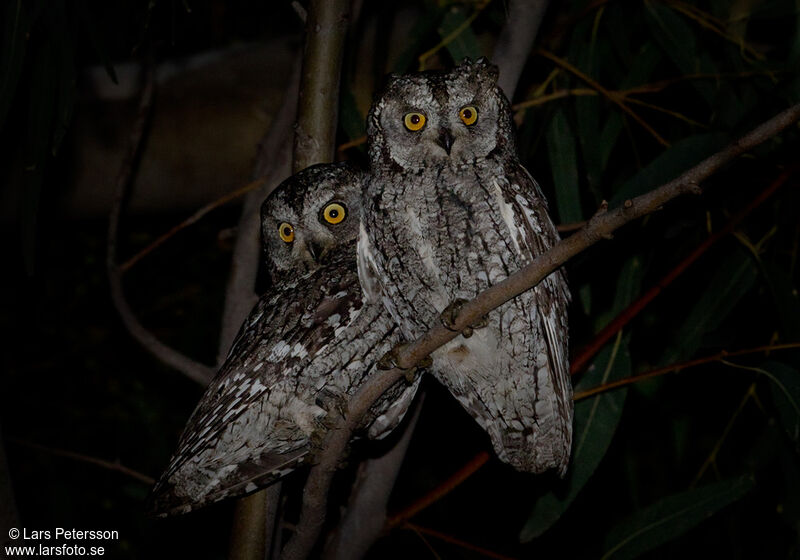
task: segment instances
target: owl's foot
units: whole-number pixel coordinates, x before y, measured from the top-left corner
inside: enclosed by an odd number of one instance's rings
[[[461,298],[457,298],[449,305],[445,309],[440,315],[441,321],[444,327],[454,332],[459,332],[455,327],[462,308],[469,300]],[[460,331],[465,338],[471,337],[475,329],[486,327],[488,324],[488,318],[484,316],[474,323]]]
[[[324,447],[324,440],[330,431],[340,426],[340,420],[345,417],[348,411],[348,395],[336,392],[323,388],[317,395],[315,399],[315,404],[327,412],[314,419],[314,428],[309,437],[309,443],[311,450],[308,456],[308,461],[312,464],[317,464],[316,456]]]
[[[409,345],[405,343],[398,343],[378,360],[376,367],[380,370],[390,370],[395,368],[404,369],[404,376],[407,382],[411,385],[417,378],[419,369],[424,368],[429,368],[432,364],[432,358],[428,355],[420,361],[417,365],[410,368],[403,368],[398,364],[399,356]]]
[[[329,428],[331,423],[335,422],[335,416],[345,417],[348,411],[349,399],[348,395],[324,388],[317,393],[315,400],[315,404],[327,412],[326,416],[317,421],[323,423]]]

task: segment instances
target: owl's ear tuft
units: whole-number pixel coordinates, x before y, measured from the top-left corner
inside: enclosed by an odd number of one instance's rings
[[[487,58],[483,56],[476,60],[474,65],[475,71],[478,72],[495,83],[497,82],[499,75],[499,68],[490,62]]]

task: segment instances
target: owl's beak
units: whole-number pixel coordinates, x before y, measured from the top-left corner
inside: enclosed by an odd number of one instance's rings
[[[445,128],[440,133],[438,138],[438,142],[445,150],[448,155],[450,155],[454,139],[449,129]]]
[[[306,248],[308,252],[314,261],[319,264],[321,256],[322,256],[323,250],[322,246],[313,242],[306,243]]]

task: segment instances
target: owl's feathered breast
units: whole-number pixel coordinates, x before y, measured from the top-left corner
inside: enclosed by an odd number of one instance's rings
[[[187,424],[173,459],[153,492],[153,510],[163,513],[185,512],[209,502],[251,491],[292,470],[308,451],[310,438],[327,412],[319,403],[320,395],[346,395],[355,391],[369,374],[371,365],[395,343],[394,324],[381,306],[365,305],[358,282],[353,244],[349,244],[332,254],[325,267],[301,278],[281,284],[263,296],[242,326],[225,363],[206,391]],[[385,400],[377,402],[367,422],[381,423],[370,434],[375,437],[392,428],[406,410],[389,399],[415,387],[399,387]],[[401,404],[407,405],[413,395],[412,391]],[[395,414],[386,421],[382,415]]]

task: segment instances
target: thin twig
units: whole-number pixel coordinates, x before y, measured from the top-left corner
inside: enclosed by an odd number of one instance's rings
[[[534,286],[572,257],[601,240],[609,237],[612,232],[631,221],[654,211],[673,199],[684,194],[702,192],[698,184],[743,153],[777,134],[800,118],[800,103],[784,111],[762,124],[740,139],[687,171],[677,178],[612,210],[608,210],[605,205],[581,230],[559,242],[546,252],[538,256],[529,264],[499,283],[482,292],[473,300],[464,304],[451,330],[440,323],[398,353],[397,362],[401,367],[375,373],[349,401],[346,416],[329,430],[322,445],[318,464],[311,469],[304,491],[302,511],[295,538],[305,541],[305,550],[310,550],[318,537],[325,519],[326,499],[333,475],[354,429],[375,400],[404,375],[404,370],[413,366],[444,344],[457,337],[458,333],[492,310]],[[285,558],[298,559],[306,555],[300,554]]]
[[[406,522],[403,527],[421,534],[428,535],[461,548],[472,551],[492,559],[501,560],[516,560],[512,557],[503,555],[482,547],[477,546],[442,532],[420,526],[412,523]]]
[[[746,391],[737,408],[723,430],[723,432],[693,480],[690,486],[693,487],[698,483],[709,466],[715,465],[717,456],[720,450],[731,430],[736,420],[743,410],[748,401],[755,395],[756,383],[752,383]]]
[[[335,136],[338,119],[338,96],[344,43],[350,16],[350,0],[311,0],[308,7],[305,47],[303,57],[303,66],[295,132],[293,161],[292,168],[296,172],[312,164],[332,161],[335,151]],[[281,553],[281,558],[285,560],[300,560],[308,557],[322,528],[322,523],[315,527],[316,531],[312,538],[306,538],[307,533],[302,522]],[[311,476],[305,485],[304,496],[314,485]]]
[[[650,133],[659,143],[666,147],[670,144],[662,137],[646,122],[641,117],[625,104],[624,98],[616,92],[608,90],[569,62],[543,49],[537,49],[537,53],[553,62],[573,74],[599,92],[609,100],[617,105],[620,109],[631,117]]]
[[[49,453],[55,455],[98,466],[107,470],[115,471],[137,480],[151,486],[155,483],[155,479],[123,465],[118,461],[110,461],[87,455],[67,450],[45,446],[40,444],[16,438],[7,438],[7,441],[29,448]]]
[[[315,163],[325,163],[333,161],[338,120],[338,104],[330,101],[338,98],[344,44],[350,16],[350,2],[343,0],[312,0],[309,7],[306,29],[306,36],[297,120],[294,141],[293,172],[297,172]]]
[[[265,183],[264,178],[260,178],[228,193],[204,206],[189,217],[170,229],[170,230],[160,236],[150,244],[120,265],[120,271],[124,273],[146,256],[176,234],[187,227],[194,224],[207,214],[213,210],[254,190],[261,188]]]
[[[733,231],[744,219],[777,191],[797,169],[796,165],[783,172],[764,190],[755,197],[739,212],[731,218],[725,226],[707,238],[666,275],[658,282],[620,313],[609,323],[585,346],[573,357],[570,370],[572,374],[579,372],[587,366],[589,362],[611,338],[634,318],[655,298],[697,260],[721,239]]]
[[[386,522],[386,528],[390,529],[403,523],[421,511],[437,501],[449,493],[481,468],[489,459],[489,454],[483,450],[477,454],[454,474],[431,491],[423,496],[407,507],[388,518]]]
[[[793,349],[800,349],[800,342],[760,346],[755,348],[733,351],[722,351],[712,355],[662,367],[621,379],[595,386],[586,390],[574,393],[573,398],[576,401],[644,380],[670,373],[677,373],[689,368],[716,362],[722,362],[728,358],[745,355]]]
[[[421,54],[418,58],[419,66],[419,70],[422,71],[426,69],[426,64],[427,60],[453,41],[462,33],[466,30],[490,2],[490,0],[479,0],[475,5],[473,13],[468,17],[457,27],[447,35],[437,44],[427,51]]]
[[[145,129],[151,113],[155,94],[155,83],[152,66],[149,64],[136,118],[131,132],[128,149],[120,167],[115,186],[115,193],[109,218],[107,241],[106,267],[112,300],[127,330],[142,346],[162,362],[178,370],[191,379],[205,386],[213,376],[212,369],[186,356],[165,344],[141,324],[125,298],[122,283],[122,272],[116,262],[117,242],[122,205],[132,181],[138,157],[142,147]]]

